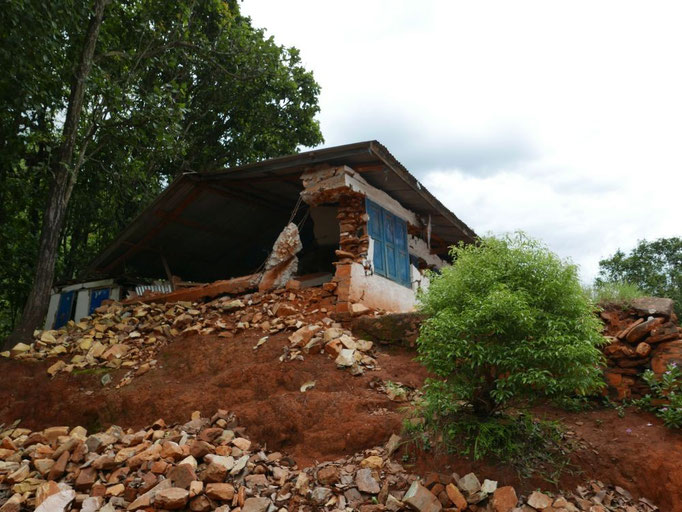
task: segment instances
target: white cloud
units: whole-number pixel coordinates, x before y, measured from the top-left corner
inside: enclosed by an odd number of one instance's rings
[[[682,71],[677,64],[682,35],[678,28],[682,7],[678,2],[580,1],[561,3],[544,1],[367,1],[323,2],[308,0],[245,0],[242,10],[281,44],[300,47],[305,66],[313,70],[322,87],[320,120],[327,146],[377,138],[459,216],[479,233],[522,229],[546,241],[552,249],[581,265],[586,282],[595,275],[598,260],[619,248],[630,249],[638,239],[681,235],[678,197],[682,188]]]

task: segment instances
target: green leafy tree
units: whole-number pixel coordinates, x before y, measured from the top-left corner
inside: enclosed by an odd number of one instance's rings
[[[682,237],[660,238],[650,242],[642,239],[628,255],[619,249],[612,257],[599,261],[599,274],[595,282],[595,288],[606,286],[612,283],[628,283],[636,286],[649,295],[672,298],[678,305],[682,303]]]
[[[207,171],[298,151],[299,146],[313,146],[323,141],[317,120],[319,87],[310,72],[302,67],[297,49],[281,47],[243,16],[235,0],[181,0],[171,3],[158,0],[56,0],[52,2],[9,0],[0,12],[0,170],[0,257],[13,263],[0,269],[0,331],[15,328],[10,344],[27,336],[43,320],[53,279],[69,279],[175,176],[186,171]],[[20,323],[16,323],[25,301]]]
[[[581,287],[575,266],[565,263],[545,247],[521,233],[499,238],[487,237],[472,245],[461,245],[450,249],[454,264],[443,269],[441,275],[434,275],[427,292],[421,295],[422,310],[426,315],[418,340],[419,358],[436,377],[427,381],[425,392],[427,417],[445,430],[468,415],[474,416],[474,428],[491,428],[488,419],[503,416],[504,411],[512,407],[523,409],[542,397],[555,398],[590,393],[601,385],[599,365],[602,357],[597,345],[603,342],[600,323],[594,314],[593,306]],[[476,443],[480,431],[468,437]]]

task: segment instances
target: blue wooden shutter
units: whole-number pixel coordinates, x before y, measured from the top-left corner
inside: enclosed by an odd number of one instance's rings
[[[407,229],[406,222],[399,218],[395,217],[395,246],[396,262],[398,282],[411,287],[410,266],[409,255],[407,241]]]
[[[369,218],[368,231],[374,242],[373,260],[374,266],[374,271],[378,274],[407,286],[411,286],[409,257],[407,241],[407,229],[406,222],[369,200],[366,201]]]
[[[384,276],[386,275],[385,255],[384,236],[384,232],[382,210],[379,206],[367,200],[367,210],[370,218],[369,223],[369,233],[374,241],[373,259],[375,272]]]
[[[88,314],[90,315],[94,313],[97,308],[101,305],[103,301],[109,298],[110,292],[110,288],[104,288],[90,291],[90,301]]]
[[[75,292],[73,291],[61,292],[58,307],[53,328],[57,329],[64,326],[71,319]]]
[[[385,210],[382,211],[384,222],[384,238],[386,258],[386,276],[395,281],[398,275],[395,248],[395,217]]]

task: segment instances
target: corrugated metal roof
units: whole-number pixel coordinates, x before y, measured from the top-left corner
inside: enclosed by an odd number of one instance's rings
[[[166,258],[173,273],[192,280],[210,280],[246,274],[258,267],[286,222],[302,188],[299,177],[305,170],[320,164],[347,165],[359,172],[367,182],[387,193],[407,208],[424,217],[431,216],[432,236],[449,246],[460,241],[473,242],[477,234],[436,198],[378,141],[368,141],[305,152],[209,173],[188,173],[178,178],[115,239],[89,266],[88,273],[114,275],[130,270],[151,277],[163,277],[161,254]]]

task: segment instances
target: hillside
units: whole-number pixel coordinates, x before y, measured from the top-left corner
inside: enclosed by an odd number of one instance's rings
[[[441,507],[454,509],[455,490],[469,499],[469,510],[502,510],[503,490],[494,506],[495,489],[481,494],[467,487],[469,472],[500,487],[512,486],[524,504],[537,488],[555,496],[547,507],[521,510],[574,510],[556,499],[561,493],[580,510],[654,510],[652,502],[664,510],[682,510],[682,472],[676,463],[682,453],[682,439],[651,415],[630,411],[621,419],[613,408],[574,413],[545,408],[536,411],[540,416],[562,418],[578,448],[571,456],[573,467],[554,485],[538,477],[521,480],[513,468],[420,449],[406,438],[396,447],[382,448],[393,435],[400,435],[409,399],[427,376],[412,347],[366,341],[327,316],[325,293],[320,288],[218,299],[209,303],[113,304],[104,307],[91,319],[55,332],[37,334],[37,341],[27,351],[20,347],[13,358],[0,360],[0,422],[4,424],[0,471],[0,502],[11,499],[0,510],[9,511],[20,495],[25,511],[36,505],[36,498],[64,488],[38,491],[46,480],[62,481],[76,490],[73,502],[84,510],[87,495],[109,510],[125,509],[150,490],[150,479],[159,484],[182,464],[178,456],[163,453],[165,444],[183,438],[185,431],[211,445],[206,454],[193,456],[197,465],[190,480],[209,484],[210,453],[238,459],[233,440],[214,442],[228,429],[251,441],[246,472],[218,479],[218,484],[232,485],[235,495],[226,502],[243,510],[274,510],[280,507],[335,510],[343,505],[362,510],[432,509],[428,504],[412,505],[405,493],[417,477]],[[157,509],[177,507],[166,499],[192,510],[207,510],[226,504],[203,487],[194,497],[188,483],[187,494],[169,489],[159,498],[144,504]],[[111,447],[112,453],[128,453],[114,465],[88,470],[104,453],[78,446],[112,429],[123,434]],[[379,487],[374,493],[358,487],[358,471],[367,467]],[[71,454],[60,477],[49,473],[65,451]],[[324,480],[331,467],[338,468],[338,483]],[[36,459],[49,459],[50,470],[43,472]],[[271,500],[259,508],[247,498]],[[115,496],[109,488],[122,483],[124,490]],[[149,458],[130,460],[143,449]]]

